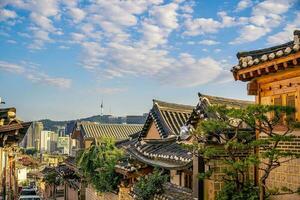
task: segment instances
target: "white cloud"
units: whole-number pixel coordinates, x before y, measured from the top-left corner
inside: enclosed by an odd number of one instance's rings
[[[104,94],[111,95],[119,93],[121,93],[125,92],[129,89],[125,88],[111,87],[100,87],[102,88],[97,88],[96,91],[98,93]]]
[[[184,33],[187,35],[191,36],[202,35],[208,33],[216,33],[219,29],[221,27],[221,23],[211,18],[197,18],[195,19],[187,19],[187,21],[185,23],[186,30]]]
[[[220,62],[210,57],[201,58],[201,56],[197,58],[178,49],[177,41],[171,44],[176,37],[195,36],[217,33],[222,29],[237,26],[240,30],[240,35],[233,43],[240,43],[254,41],[264,36],[283,21],[283,15],[289,8],[289,1],[283,5],[283,1],[274,0],[278,5],[274,11],[271,5],[271,0],[256,3],[253,8],[250,17],[229,16],[227,12],[222,11],[217,13],[216,18],[192,17],[194,3],[179,0],[169,1],[157,0],[123,1],[115,0],[109,1],[105,0],[89,1],[83,4],[73,0],[26,0],[17,0],[6,4],[19,9],[28,11],[30,23],[28,32],[32,42],[28,47],[34,49],[43,49],[47,43],[59,42],[57,48],[64,49],[71,45],[81,47],[80,62],[83,68],[102,78],[121,78],[139,76],[156,79],[167,84],[168,79],[175,81],[177,86],[193,86],[207,83],[215,79],[218,74],[223,74]],[[211,45],[219,45],[219,40],[212,40],[213,37],[204,37],[209,39],[203,39],[193,38],[188,44],[198,40],[196,44]],[[33,81],[47,80],[48,84],[54,83],[53,78],[36,73],[27,78]],[[237,5],[237,10],[242,10],[250,6],[251,2],[243,0]],[[64,38],[58,38],[63,30],[67,30]],[[221,49],[209,49],[213,53],[218,53]],[[73,27],[63,28],[65,22]],[[60,79],[54,79],[67,85],[69,84]],[[190,81],[186,80],[185,76],[192,76]],[[62,42],[66,37],[70,37],[68,41]],[[209,52],[204,47],[202,51]],[[207,77],[201,74],[208,74]]]
[[[0,22],[3,21],[10,20],[8,19],[13,19],[17,18],[17,15],[15,11],[13,11],[6,9],[1,9],[0,7]]]
[[[15,44],[18,43],[14,40],[8,40],[6,42],[11,44]]]
[[[52,21],[48,18],[42,15],[40,15],[36,13],[32,12],[30,15],[31,20],[38,26],[43,30],[46,31],[50,32],[54,32],[55,30],[54,26],[52,25]]]
[[[243,0],[239,1],[239,2],[236,9],[237,12],[241,11],[247,8],[252,6],[253,4],[252,0]]]
[[[155,25],[153,25],[145,22],[142,24],[143,42],[150,48],[157,47],[158,45],[165,44],[167,41],[168,32],[166,32],[162,29]]]
[[[238,44],[250,42],[257,40],[271,32],[275,28],[282,24],[284,18],[283,15],[285,13],[289,10],[296,1],[297,0],[266,0],[261,2],[260,2],[253,7],[251,15],[248,20],[250,21],[245,26],[241,28],[239,37],[238,37],[229,44]]]
[[[174,3],[171,3],[166,5],[160,6],[155,6],[150,12],[150,13],[155,19],[160,26],[171,29],[176,29],[178,26],[177,14],[176,10],[178,9],[178,4]]]
[[[193,36],[202,35],[210,33],[217,33],[220,29],[225,28],[231,27],[243,24],[246,22],[245,18],[241,17],[242,18],[237,18],[226,15],[228,14],[224,11],[222,11],[217,13],[217,14],[220,19],[221,20],[216,20],[212,18],[198,18],[192,19],[191,17],[187,18],[184,24],[185,25],[185,29],[184,34],[189,36]]]
[[[83,10],[76,7],[72,7],[74,8],[70,8],[69,12],[75,23],[78,23],[83,20],[86,15],[84,11]]]
[[[60,44],[59,49],[70,49],[70,47],[68,46],[61,45]]]
[[[35,83],[43,84],[52,86],[57,87],[62,89],[66,89],[71,87],[71,85],[72,81],[70,79],[55,77],[51,77],[46,74],[42,73],[40,73],[35,71],[30,73],[30,72],[25,75],[27,79]]]
[[[221,51],[221,49],[218,48],[213,51],[216,53],[222,52]]]
[[[275,45],[280,44],[293,40],[293,31],[297,29],[300,29],[300,13],[297,13],[295,19],[291,22],[286,24],[286,26],[282,29],[284,30],[268,37],[267,40],[269,45]]]
[[[20,9],[25,10],[29,12],[30,19],[32,23],[35,28],[29,27],[29,28],[33,33],[33,37],[32,44],[28,45],[29,48],[34,49],[43,49],[45,43],[53,40],[49,39],[49,33],[59,35],[63,33],[53,26],[53,21],[49,18],[52,17],[55,19],[59,19],[60,14],[59,1],[57,0],[16,0],[14,1],[5,1],[1,6],[6,6],[8,5]],[[40,35],[43,32],[43,36]],[[36,39],[35,36],[39,36]],[[41,32],[36,32],[38,31],[43,31]],[[44,32],[48,32],[47,34]]]
[[[242,28],[240,31],[240,36],[233,41],[229,43],[231,44],[238,44],[255,41],[263,36],[264,36],[271,31],[271,29],[263,27],[261,27],[253,25],[247,25],[243,27]]]
[[[0,70],[2,70],[13,73],[20,74],[24,72],[25,71],[24,67],[20,66],[16,64],[10,63],[5,61],[1,61],[0,59]]]
[[[199,43],[200,44],[207,45],[211,46],[209,45],[216,45],[220,43],[214,40],[201,40]]]
[[[288,11],[291,6],[292,6],[294,2],[297,2],[294,0],[265,0],[256,5],[253,9],[253,15],[262,15],[277,14],[279,15],[284,13]]]
[[[66,89],[71,87],[71,83],[72,83],[71,79],[64,78],[58,77],[52,77],[42,72],[40,72],[39,68],[38,70],[35,64],[24,62],[21,64],[12,63],[0,60],[0,70],[1,70],[15,74],[21,75],[27,79],[35,83],[49,85],[63,89]],[[24,64],[25,65],[27,66],[25,68]]]
[[[162,82],[166,84],[170,84],[181,87],[193,87],[198,85],[205,84],[217,78],[220,74],[222,70],[220,63],[213,59],[214,58],[207,57],[199,59],[194,59],[191,55],[187,54],[181,54],[177,64],[172,67],[172,69],[168,70],[167,74],[168,79],[164,76],[160,77]]]

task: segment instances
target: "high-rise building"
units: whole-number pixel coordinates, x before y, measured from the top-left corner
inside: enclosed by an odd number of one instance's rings
[[[41,131],[41,134],[40,139],[41,137],[40,144],[40,151],[42,152],[46,152],[51,153],[57,150],[57,148],[58,134],[52,131]]]
[[[56,133],[58,133],[59,137],[64,137],[66,135],[65,130],[65,126],[56,126]]]
[[[70,142],[71,138],[67,136],[63,137],[58,137],[57,146],[58,152],[59,150],[62,154],[66,154],[69,155],[70,149]]]
[[[40,146],[40,138],[41,132],[43,129],[43,123],[41,122],[32,122],[32,123],[27,132],[22,142],[22,146],[25,148],[37,148],[35,149],[40,150],[39,148]]]

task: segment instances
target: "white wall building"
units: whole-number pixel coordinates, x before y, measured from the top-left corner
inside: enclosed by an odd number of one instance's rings
[[[20,184],[26,181],[27,181],[27,168],[25,167],[23,168],[19,168],[17,171],[18,175],[17,173],[18,180],[18,184]]]
[[[52,131],[41,131],[40,151],[42,152],[46,152],[50,153],[56,151],[58,138],[58,134]]]
[[[58,137],[57,147],[60,152],[61,150],[61,153],[69,155],[70,153],[70,137],[66,136],[64,137]]]

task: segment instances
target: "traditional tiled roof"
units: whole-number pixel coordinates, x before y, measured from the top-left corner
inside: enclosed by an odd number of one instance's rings
[[[66,165],[58,165],[55,169],[55,170],[62,179],[71,187],[75,189],[79,189],[80,187],[80,178],[76,173],[75,171],[71,169]]]
[[[64,163],[68,164],[66,165],[74,166],[75,168],[76,164],[75,157],[69,156],[64,160]]]
[[[154,200],[192,200],[194,199],[192,195],[192,190],[188,188],[184,188],[177,185],[173,184],[169,182],[168,182],[164,184],[163,189],[164,187],[164,192],[161,194],[156,194],[153,199]]]
[[[184,125],[185,122],[189,117],[193,109],[193,106],[184,105],[172,103],[169,103],[157,100],[153,100],[153,106],[148,115],[147,119],[141,132],[140,137],[142,137],[146,136],[147,132],[149,129],[152,122],[154,122],[155,125],[162,139],[163,138],[167,138],[168,136],[175,135],[179,135],[181,126]]]
[[[300,44],[299,40],[300,36],[300,30],[295,30],[294,33],[294,40],[281,45],[275,46],[268,48],[257,50],[245,52],[239,52],[237,55],[237,59],[238,57],[239,61],[238,65],[234,66],[231,71],[234,73],[242,69],[249,68],[256,65],[266,62],[274,60],[278,58],[284,57],[299,52],[300,48],[299,46]]]
[[[232,108],[242,108],[252,104],[254,104],[254,102],[250,101],[239,100],[223,98],[219,97],[214,97],[206,95],[200,93],[198,94],[199,98],[199,101],[196,107],[193,111],[189,119],[187,120],[182,132],[181,131],[180,139],[185,140],[191,137],[191,133],[197,126],[198,122],[202,120],[214,118],[218,118],[218,114],[209,111],[209,106],[214,105],[223,105]],[[203,142],[211,142],[217,138],[211,138],[211,136],[206,136],[202,138],[197,138]],[[250,130],[245,128],[246,132]],[[227,130],[230,131],[232,130]]]
[[[12,143],[17,143],[21,142],[32,122],[23,122],[21,121],[16,118],[16,109],[14,108],[3,108],[5,109],[0,109],[0,147],[1,147],[8,144],[8,145]]]
[[[206,95],[199,93],[198,92],[199,101],[197,105],[191,114],[191,115],[187,121],[186,121],[185,125],[191,125],[195,126],[198,122],[200,119],[205,118],[216,117],[216,115],[212,116],[212,114],[208,112],[208,107],[211,105],[224,105],[228,107],[235,108],[242,108],[252,104],[254,104],[254,102],[252,101],[240,100],[214,96]]]
[[[203,97],[208,99],[209,104],[214,105],[226,105],[227,107],[238,108],[242,108],[247,106],[251,104],[254,104],[254,101],[241,100],[229,98],[220,97],[207,95],[199,93],[198,94],[199,98]]]
[[[141,130],[143,126],[142,125],[138,125],[118,124],[106,124],[86,123],[82,123],[80,126],[82,132],[85,139],[96,138],[104,137],[108,137],[116,139],[117,141],[127,139],[130,135],[135,133],[141,131]]]
[[[118,161],[118,162],[115,166],[117,172],[124,171],[124,172],[121,172],[124,174],[125,171],[127,173],[136,172],[140,171],[142,169],[147,168],[147,165],[144,163],[139,162],[129,156],[128,156],[124,158]]]
[[[176,143],[176,137],[164,139],[158,140],[159,139],[147,140],[142,140],[134,139],[127,143],[127,146],[124,145],[123,148],[132,156],[136,159],[151,166],[158,166],[167,169],[182,169],[187,168],[191,165],[192,159],[192,154],[188,152],[189,151],[183,148],[183,147]]]

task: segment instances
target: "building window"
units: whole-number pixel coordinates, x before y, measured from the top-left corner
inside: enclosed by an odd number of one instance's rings
[[[193,189],[192,188],[192,175],[188,174],[185,174],[184,180],[185,180],[184,186],[187,188]]]
[[[273,99],[273,104],[276,106],[283,106],[282,97],[281,95],[277,95],[279,96],[275,96]],[[284,119],[284,115],[281,114],[280,119],[280,123],[279,124],[283,125]],[[273,118],[274,116],[276,114],[273,114]]]
[[[287,95],[286,100],[286,106],[292,107],[295,108],[295,95]],[[296,118],[295,114],[297,113],[293,113],[291,114],[287,117],[294,121]]]
[[[274,97],[274,105],[278,106],[282,106],[282,100],[281,96],[276,96],[278,97]]]

